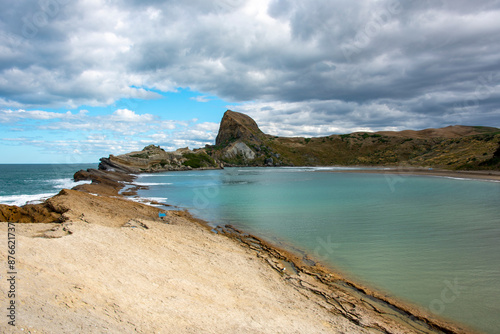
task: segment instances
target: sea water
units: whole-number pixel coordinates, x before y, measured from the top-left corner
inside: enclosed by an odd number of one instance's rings
[[[387,293],[391,296],[411,302],[437,315],[463,323],[488,333],[500,333],[500,183],[496,182],[425,176],[411,176],[388,172],[378,174],[362,173],[327,173],[328,169],[302,168],[227,168],[223,170],[174,172],[142,175],[137,182],[150,186],[148,190],[139,191],[140,196],[161,198],[169,204],[188,209],[197,216],[217,225],[231,224],[236,227],[281,245],[288,244],[306,252],[312,257],[348,274],[351,278]]]
[[[74,182],[73,177],[74,173],[82,169],[93,168],[97,168],[97,164],[0,164],[0,204],[15,205],[20,206],[29,203],[38,203],[49,197],[57,194],[61,189],[65,188],[69,189],[79,184],[89,183],[89,181]]]

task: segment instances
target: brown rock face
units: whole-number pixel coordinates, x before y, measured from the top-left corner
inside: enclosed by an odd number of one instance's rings
[[[39,204],[29,204],[22,207],[4,205],[0,204],[0,222],[27,223],[47,223],[60,222],[64,220],[62,216],[66,209],[59,207],[54,207],[49,201]]]
[[[216,145],[226,144],[232,140],[237,139],[248,139],[252,141],[258,140],[258,135],[265,135],[259,128],[256,122],[250,117],[244,114],[232,111],[231,110],[227,110],[224,115],[221,122],[218,134],[216,138]]]

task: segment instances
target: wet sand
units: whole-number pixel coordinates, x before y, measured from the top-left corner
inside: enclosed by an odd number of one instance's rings
[[[61,223],[32,223],[16,224],[17,260],[17,315],[15,327],[9,326],[5,318],[0,324],[0,331],[7,333],[132,333],[442,333],[471,333],[465,327],[447,322],[350,281],[334,271],[273,246],[263,240],[230,227],[219,227],[215,234],[208,225],[183,211],[165,211],[156,207],[130,201],[118,195],[120,179],[106,180],[106,175],[93,176],[96,183],[65,191],[48,200],[46,206],[62,213]],[[0,284],[0,295],[6,296],[9,288],[5,279]],[[7,238],[0,238],[0,249],[7,249]],[[6,235],[7,223],[0,223],[1,234]],[[0,262],[6,263],[8,255],[1,251]]]
[[[413,167],[372,167],[375,168],[381,168],[379,169],[371,169],[349,170],[318,171],[320,172],[339,173],[355,173],[382,174],[398,176],[399,175],[403,176],[408,175],[413,175],[430,176],[454,178],[473,179],[479,180],[500,181],[500,171],[492,171],[488,170],[480,171],[454,171],[442,169],[421,168]]]

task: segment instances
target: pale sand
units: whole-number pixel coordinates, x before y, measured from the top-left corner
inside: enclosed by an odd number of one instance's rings
[[[280,269],[280,262],[265,252],[251,249],[224,235],[212,233],[181,212],[168,212],[164,221],[158,218],[159,209],[121,199],[97,196],[77,191],[63,191],[62,195],[49,199],[53,205],[70,209],[65,215],[68,219],[64,224],[16,224],[17,294],[16,327],[7,326],[7,281],[2,277],[0,284],[1,305],[0,332],[5,333],[378,333],[383,332],[394,333],[435,332],[416,323],[402,321],[397,313],[373,303],[365,296],[349,295],[348,289],[331,290],[312,275],[288,273]],[[0,263],[6,264],[7,223],[0,223]]]
[[[380,174],[385,174],[390,178],[394,175],[393,182],[399,182],[402,180],[398,176],[404,177],[406,175],[413,175],[432,176],[454,178],[473,179],[477,180],[500,181],[500,171],[490,170],[466,171],[457,171],[441,169],[422,168],[412,167],[387,167],[383,169],[371,169],[349,170],[319,171],[319,172],[342,173],[357,173]],[[383,168],[381,167],[373,167],[376,168]]]

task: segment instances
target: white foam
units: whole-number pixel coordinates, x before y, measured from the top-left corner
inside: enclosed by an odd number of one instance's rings
[[[321,171],[328,170],[340,171],[345,170],[361,170],[359,171],[368,170],[382,170],[379,168],[361,167],[350,167],[336,166],[332,166],[330,167],[312,167],[313,170]]]
[[[146,182],[136,182],[133,184],[141,186],[148,186],[165,185],[172,185],[172,183],[162,183]]]
[[[138,203],[147,204],[151,205],[151,202],[166,203],[166,201],[169,199],[165,197],[128,197],[128,199]]]
[[[58,193],[42,193],[44,194],[24,195],[16,195],[0,196],[0,203],[9,205],[22,206],[26,204],[36,204],[41,203],[47,199],[51,197],[56,195]]]
[[[48,181],[52,183],[54,183],[53,187],[57,189],[70,189],[76,186],[84,184],[89,184],[93,182],[90,180],[85,180],[76,182],[71,178],[66,178],[64,179],[56,179]]]
[[[449,179],[465,181],[480,181],[487,182],[500,183],[500,181],[496,180],[485,179],[473,178],[454,177],[448,176],[438,176],[436,177],[441,177]]]
[[[354,167],[332,166],[306,166],[296,167],[284,166],[282,167],[268,167],[256,169],[238,169],[237,172],[246,172],[250,173],[258,171],[259,172],[275,172],[276,169],[283,170],[287,172],[299,172],[322,171],[332,171],[355,170],[377,170],[381,168],[358,167]]]

